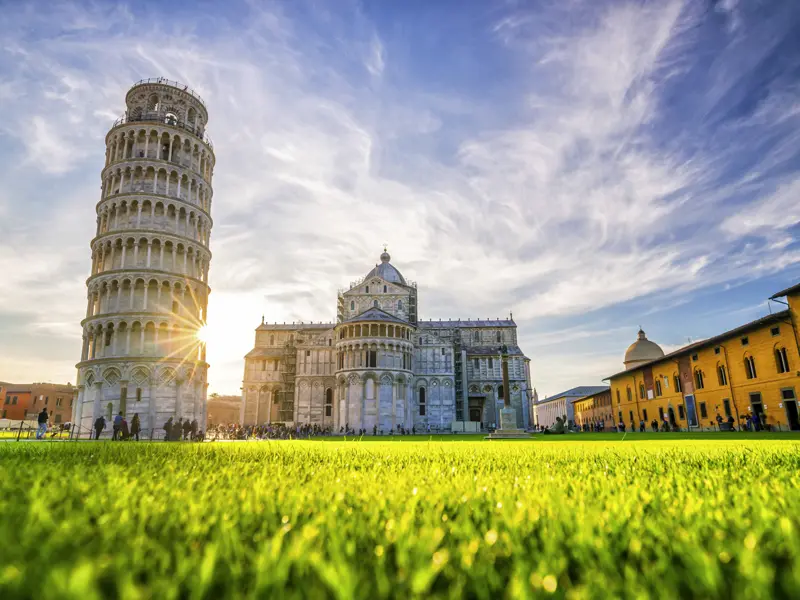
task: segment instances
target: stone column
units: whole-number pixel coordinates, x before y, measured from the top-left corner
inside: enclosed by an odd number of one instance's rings
[[[158,426],[156,422],[157,415],[156,414],[156,391],[157,387],[155,384],[153,375],[152,374],[149,381],[148,408],[148,416],[150,431],[151,435],[149,437],[155,438],[155,431]]]
[[[94,384],[93,410],[92,422],[91,427],[93,427],[96,420],[102,415],[101,398],[101,393],[102,381],[99,381]],[[111,427],[111,424],[107,423],[107,427]]]
[[[78,385],[78,392],[77,401],[73,408],[72,421],[76,428],[77,429],[75,433],[76,437],[80,438],[81,434],[83,406],[85,386],[83,385]]]
[[[174,420],[176,421],[183,416],[182,409],[181,386],[183,382],[176,376],[175,383],[176,394],[175,403]]]

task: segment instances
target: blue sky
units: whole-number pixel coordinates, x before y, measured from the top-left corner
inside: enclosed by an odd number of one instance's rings
[[[0,381],[74,380],[84,310],[105,133],[124,108],[124,93],[138,79],[162,76],[188,83],[206,99],[217,157],[213,213],[209,358],[211,391],[239,393],[243,362],[262,314],[277,321],[334,319],[336,290],[372,268],[385,241],[399,270],[419,283],[423,318],[487,318],[515,313],[522,348],[532,360],[533,381],[540,393],[552,394],[573,386],[595,384],[620,368],[623,353],[640,324],[666,351],[766,314],[766,297],[800,279],[800,3],[777,0],[417,2],[228,1],[111,3],[95,2],[0,1]]]

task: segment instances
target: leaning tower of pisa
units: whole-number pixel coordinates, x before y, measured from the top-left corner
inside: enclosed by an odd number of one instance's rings
[[[139,415],[145,439],[163,437],[162,425],[168,418],[198,421],[200,429],[205,429],[207,370],[205,347],[197,333],[205,325],[209,285],[212,177],[215,160],[213,147],[205,132],[208,115],[204,101],[186,85],[160,78],[137,82],[126,94],[126,113],[114,123],[106,137],[106,157],[101,176],[102,192],[96,207],[97,229],[91,244],[92,268],[87,282],[88,302],[83,326],[83,347],[78,369],[78,400],[73,409],[73,418],[85,438],[100,414],[108,420],[105,435],[111,435],[111,417],[122,411],[130,424],[135,413]]]

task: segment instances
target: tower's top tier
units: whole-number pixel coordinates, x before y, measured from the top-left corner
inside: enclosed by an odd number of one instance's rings
[[[208,113],[203,100],[199,95],[187,86],[181,83],[163,78],[155,78],[142,80],[133,85],[126,95],[127,115],[126,121],[152,121],[165,122],[194,132],[198,137],[203,138],[206,125],[208,121]]]

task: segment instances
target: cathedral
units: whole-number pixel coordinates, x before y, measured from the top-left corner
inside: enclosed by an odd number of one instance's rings
[[[384,250],[379,263],[365,276],[337,295],[337,323],[311,323],[271,324],[262,322],[256,329],[254,348],[246,355],[240,421],[244,425],[275,423],[312,424],[338,431],[345,428],[387,433],[403,428],[424,431],[477,431],[497,427],[506,392],[521,426],[528,427],[531,390],[530,363],[517,344],[517,329],[513,318],[493,320],[420,320],[417,284],[405,279]],[[500,351],[505,345],[508,354],[510,391],[503,388]]]

